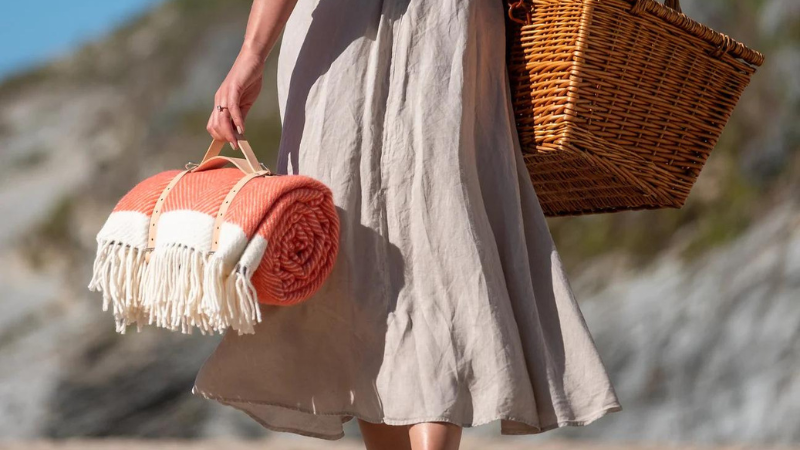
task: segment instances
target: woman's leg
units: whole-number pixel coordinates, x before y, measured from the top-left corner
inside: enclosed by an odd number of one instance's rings
[[[409,432],[412,450],[458,450],[460,443],[462,432],[462,427],[448,422],[428,422],[410,425]]]
[[[367,450],[458,450],[462,433],[462,427],[446,422],[430,422],[414,424],[407,426],[394,426],[383,424],[377,424],[358,419],[360,429]]]
[[[358,419],[359,427],[367,450],[412,450],[409,435],[409,426],[393,426],[382,423],[378,424]]]

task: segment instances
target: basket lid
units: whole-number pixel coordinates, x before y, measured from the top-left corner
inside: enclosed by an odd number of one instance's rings
[[[683,13],[680,8],[679,0],[671,0],[668,6],[655,0],[625,0],[632,5],[631,12],[638,14],[643,11],[647,11],[663,20],[680,28],[691,34],[704,40],[716,47],[716,51],[712,52],[712,56],[718,57],[726,53],[739,58],[748,63],[755,66],[761,66],[765,60],[763,54],[746,46],[727,35],[716,31],[692,19]]]

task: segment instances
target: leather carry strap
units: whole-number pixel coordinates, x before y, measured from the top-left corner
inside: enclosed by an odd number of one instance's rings
[[[222,224],[224,220],[224,216],[237,193],[240,192],[244,185],[254,178],[262,176],[271,175],[271,172],[267,170],[263,170],[248,174],[238,181],[229,192],[223,201],[217,214],[215,220],[211,249],[212,253],[216,251],[219,243],[219,237]]]
[[[157,228],[157,223],[162,213],[164,203],[168,195],[183,176],[188,173],[221,167],[229,163],[233,164],[247,175],[239,180],[229,192],[221,205],[215,220],[211,250],[213,254],[216,250],[219,242],[219,235],[224,218],[224,215],[227,211],[235,196],[245,184],[254,178],[261,176],[274,175],[269,169],[261,166],[248,142],[244,140],[237,141],[245,159],[218,156],[225,143],[224,141],[213,140],[203,159],[200,163],[186,170],[179,172],[164,189],[158,199],[151,215],[148,230],[148,240],[145,257],[146,262],[149,262],[150,254],[155,247]]]
[[[248,174],[263,170],[260,163],[246,140],[238,140],[239,147],[245,158],[235,158],[219,156],[220,152],[225,145],[225,141],[219,141],[215,139],[212,142],[202,160],[196,167],[191,170],[195,171],[204,170],[223,166],[228,163],[232,163],[243,172]]]
[[[246,183],[257,177],[272,175],[269,170],[262,170],[245,175],[239,180],[228,193],[222,203],[215,219],[211,249],[212,253],[216,251],[219,243],[219,235],[221,230],[221,226],[224,220],[224,216],[236,195],[243,187]],[[163,209],[163,205],[167,196],[181,178],[193,170],[186,170],[177,174],[170,182],[162,192],[155,205],[153,213],[150,218],[148,242],[145,258],[149,263],[150,252],[154,249],[157,230],[157,224]]]
[[[157,201],[154,207],[153,213],[151,215],[148,230],[148,243],[145,251],[147,252],[145,256],[147,262],[149,262],[150,252],[154,249],[157,229],[157,223],[163,209],[163,205],[169,193],[183,176],[191,170],[185,170],[178,173],[168,184],[162,192]]]

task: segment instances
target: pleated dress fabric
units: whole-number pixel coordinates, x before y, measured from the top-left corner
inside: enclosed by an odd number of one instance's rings
[[[333,271],[320,290],[306,302],[291,306],[261,306],[263,318],[251,336],[228,331],[198,373],[192,393],[240,409],[268,429],[333,440],[344,437],[343,423],[356,417],[372,422],[400,425],[441,420],[468,427],[499,421],[501,434],[534,434],[564,426],[583,426],[622,408],[569,283],[523,161],[515,129],[505,62],[504,8],[501,0],[299,0],[286,25],[279,54],[278,91],[283,131],[276,171],[318,178],[331,188],[341,221],[340,249]]]

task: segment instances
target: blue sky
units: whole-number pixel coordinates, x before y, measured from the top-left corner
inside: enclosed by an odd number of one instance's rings
[[[35,1],[13,0],[3,0],[0,9],[0,80],[13,73],[29,68],[60,54],[66,53],[85,42],[101,36],[121,24],[163,0],[43,0]]]

